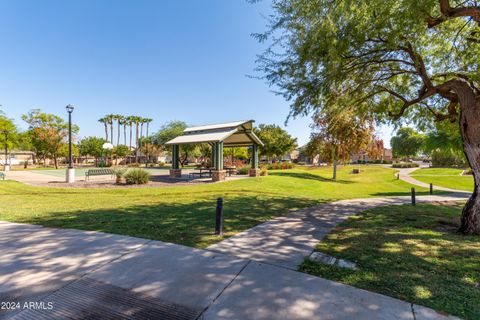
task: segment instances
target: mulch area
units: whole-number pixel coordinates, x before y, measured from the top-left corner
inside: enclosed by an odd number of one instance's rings
[[[152,176],[150,181],[148,184],[140,185],[136,185],[116,184],[114,180],[91,180],[87,182],[83,181],[77,181],[74,183],[67,183],[63,181],[55,181],[44,183],[34,183],[38,186],[43,186],[65,188],[142,188],[163,187],[182,186],[203,184],[207,183],[211,183],[211,181],[199,180],[175,179],[171,179],[167,177]]]

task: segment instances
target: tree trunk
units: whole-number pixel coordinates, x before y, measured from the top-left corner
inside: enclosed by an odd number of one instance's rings
[[[139,124],[137,121],[136,126],[136,134],[135,138],[136,142],[135,155],[135,163],[138,163],[138,149],[139,143],[138,145],[139,139],[138,141],[139,137]]]
[[[117,119],[117,146],[120,145],[121,128],[121,124],[119,119]]]
[[[111,140],[110,142],[113,146],[114,142],[114,127],[113,120],[110,124],[111,138],[110,136]]]
[[[480,177],[480,95],[477,95],[467,82],[458,80],[454,84],[452,88],[458,95],[460,107],[460,132],[462,137],[464,153],[472,170],[474,179],[474,191],[464,207],[462,212],[461,223],[458,232],[465,234],[475,234],[480,235],[480,194],[479,196]]]
[[[55,169],[59,169],[58,168],[57,158],[56,155],[53,155],[54,163],[54,164]]]
[[[107,143],[109,141],[108,138],[108,127],[106,122],[104,122],[105,133],[106,135],[105,137],[107,138],[105,139]]]
[[[337,162],[335,150],[335,147],[332,147],[332,157],[333,173],[332,180],[336,180],[337,174]]]
[[[126,124],[124,124],[124,144],[126,147],[127,143],[127,135]]]

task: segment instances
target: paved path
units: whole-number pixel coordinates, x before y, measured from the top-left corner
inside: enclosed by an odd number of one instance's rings
[[[399,178],[402,180],[411,184],[426,188],[429,188],[429,184],[419,181],[410,176],[411,175],[409,174],[420,168],[409,168],[405,169],[399,169]],[[434,189],[437,190],[450,192],[466,194],[470,195],[472,193],[462,190],[452,189],[439,186],[434,186]]]
[[[332,226],[352,214],[377,205],[405,203],[405,196],[391,199],[366,199],[342,201],[296,212],[246,231],[243,235],[252,235],[249,255],[241,235],[234,237],[232,250],[224,250],[226,241],[205,251],[168,243],[89,231],[47,228],[23,224],[0,222],[0,301],[20,302],[16,310],[0,310],[0,319],[244,319],[448,319],[433,310],[378,294],[298,272],[292,269],[298,261],[310,252],[315,244]],[[456,195],[424,197],[419,201],[430,201],[460,199]],[[284,235],[284,240],[271,234],[275,230]],[[260,242],[262,235],[265,247]]]
[[[318,242],[337,224],[352,215],[377,206],[406,204],[412,202],[410,197],[404,196],[400,197],[376,198],[344,200],[320,205],[315,207],[297,211],[256,226],[207,248],[210,250],[243,258],[267,263],[296,270],[305,257],[311,254]],[[418,196],[416,202],[446,201],[465,200],[469,199],[464,192],[444,195]]]

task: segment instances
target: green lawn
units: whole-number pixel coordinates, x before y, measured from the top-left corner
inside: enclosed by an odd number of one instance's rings
[[[460,176],[463,170],[459,169],[449,168],[423,168],[414,171],[410,175],[414,178],[420,181],[427,183],[433,183],[434,186],[438,186],[461,190],[468,191],[473,191],[473,176]]]
[[[330,180],[331,168],[311,169],[299,169],[270,172],[270,176],[211,184],[158,188],[93,189],[33,187],[11,181],[0,182],[0,220],[39,224],[47,226],[94,230],[160,240],[202,248],[223,239],[212,235],[214,227],[215,201],[217,197],[224,197],[225,226],[225,238],[291,210],[339,199],[386,196],[391,195],[409,195],[411,185],[394,178],[395,170],[373,166],[363,166],[361,174],[351,174],[352,167],[344,167],[339,170],[337,182]],[[420,193],[426,193],[426,189],[418,188]]]
[[[415,207],[409,205],[378,208],[366,211],[360,215],[352,217],[338,226],[317,246],[318,250],[334,256],[357,262],[360,270],[354,271],[323,265],[306,260],[300,267],[302,271],[368,290],[377,292],[459,316],[466,319],[480,319],[480,236],[464,236],[455,234],[461,212],[461,205],[443,206],[431,204],[422,204]]]

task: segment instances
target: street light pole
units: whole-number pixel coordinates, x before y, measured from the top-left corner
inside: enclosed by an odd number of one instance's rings
[[[8,139],[9,131],[7,130],[2,130],[2,132],[5,136],[5,153],[4,170],[5,172],[9,171],[10,167],[8,163]]]
[[[72,113],[74,109],[75,108],[71,105],[67,105],[66,108],[69,117],[68,120],[69,149],[67,175],[66,177],[67,183],[71,183],[75,182],[75,173],[73,165],[72,146]]]

